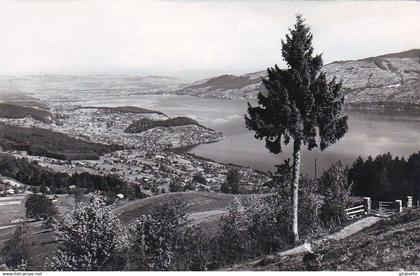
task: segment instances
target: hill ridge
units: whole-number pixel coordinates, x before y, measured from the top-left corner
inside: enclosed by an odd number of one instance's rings
[[[326,73],[329,79],[336,78],[343,81],[343,90],[345,94],[347,107],[367,108],[412,109],[420,110],[420,49],[412,49],[406,51],[395,53],[391,53],[357,60],[337,61],[324,65],[323,69]],[[261,77],[266,77],[266,71],[259,71],[238,76],[230,75],[223,75],[195,82],[176,91],[175,94],[181,94],[209,98],[224,98],[229,99],[242,98],[255,99],[258,92],[264,91],[261,81]]]

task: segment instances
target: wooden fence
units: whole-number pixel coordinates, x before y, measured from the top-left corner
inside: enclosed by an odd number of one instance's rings
[[[363,205],[356,206],[343,210],[347,218],[350,219],[356,218],[365,215],[371,215],[384,217],[388,217],[395,213],[402,212],[403,208],[403,204],[402,200],[395,200],[394,202],[390,201],[373,201],[368,197],[363,197]],[[413,201],[412,196],[407,196],[407,202],[404,208],[413,208],[412,200]]]
[[[380,201],[372,201],[372,206],[370,212],[370,214],[377,216],[386,217],[390,216],[395,213],[396,209],[395,203],[394,202]]]

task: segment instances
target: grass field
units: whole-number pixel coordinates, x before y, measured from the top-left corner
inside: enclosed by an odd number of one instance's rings
[[[25,206],[24,208],[26,194],[16,194],[18,195],[4,197],[0,197],[0,232],[2,228],[3,227],[9,225],[10,221],[13,220],[21,218],[25,218]]]
[[[133,201],[125,205],[116,208],[114,211],[119,217],[123,224],[128,224],[140,216],[149,213],[151,209],[158,205],[160,203],[170,198],[178,200],[182,202],[186,202],[192,223],[196,220],[204,221],[205,216],[214,219],[214,215],[221,215],[225,211],[227,206],[231,203],[235,196],[243,198],[249,197],[249,195],[237,195],[209,192],[200,192],[193,191],[189,192],[183,192],[163,194]]]

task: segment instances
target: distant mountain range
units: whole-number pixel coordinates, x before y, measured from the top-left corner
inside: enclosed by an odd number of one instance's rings
[[[208,98],[237,99],[255,99],[259,91],[264,91],[261,79],[266,76],[266,71],[260,71],[239,76],[229,75],[223,75],[190,83],[184,83],[177,78],[162,76],[108,75],[40,75],[13,77],[0,76],[0,100],[13,103],[17,101],[14,97],[18,95],[31,95],[39,99],[69,101],[95,99],[102,97],[123,96],[153,94],[168,94],[189,95]],[[367,108],[413,109],[420,110],[420,49],[413,50],[356,60],[338,61],[327,64],[323,68],[329,79],[336,78],[343,81],[343,89],[346,96],[346,107]],[[33,98],[27,98],[24,103],[34,105]]]
[[[118,74],[110,74],[108,75],[36,75],[9,77],[11,76],[0,76],[0,101],[4,98],[10,98],[10,95],[15,95],[19,92],[26,95],[31,95],[38,99],[45,100],[58,99],[70,101],[84,99],[124,95],[143,94],[156,94],[167,93],[173,89],[177,89],[182,85],[178,79],[164,76],[142,76]]]
[[[335,77],[339,80],[343,80],[343,87],[346,97],[346,104],[349,106],[359,107],[416,109],[420,109],[420,49],[414,49],[408,51],[367,58],[359,60],[339,61],[333,62],[324,66],[323,70],[326,72],[329,79]],[[261,83],[261,78],[266,76],[266,71],[261,71],[240,76],[224,75],[199,81],[181,88],[174,93],[179,94],[185,94],[202,97],[211,98],[226,98],[230,99],[237,98],[255,98],[259,91],[264,89]]]

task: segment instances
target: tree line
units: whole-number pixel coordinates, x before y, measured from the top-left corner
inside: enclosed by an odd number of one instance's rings
[[[102,191],[110,196],[114,196],[119,193],[123,194],[127,197],[143,198],[145,196],[137,185],[130,185],[117,176],[113,175],[99,175],[91,174],[87,172],[70,174],[51,171],[41,166],[35,161],[30,162],[25,158],[15,158],[5,154],[0,154],[0,174],[17,180],[28,185],[42,187],[48,187],[51,193],[68,193],[69,191],[68,187],[74,185],[79,188],[84,188],[87,192]]]
[[[394,157],[389,153],[379,155],[374,158],[370,156],[365,160],[361,157],[356,160],[350,168],[348,172],[348,179],[352,186],[352,193],[356,196],[368,196],[378,200],[389,200],[406,199],[406,196],[413,196],[418,200],[420,197],[420,152],[412,154],[408,159],[399,156]]]

